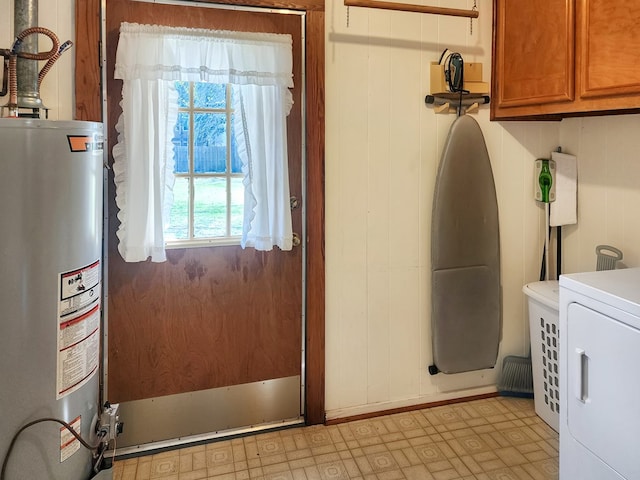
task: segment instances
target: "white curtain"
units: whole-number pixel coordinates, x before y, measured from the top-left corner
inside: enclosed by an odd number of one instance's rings
[[[243,165],[245,191],[243,233],[241,244],[243,248],[247,246],[262,250],[271,250],[274,244],[285,250],[292,250],[292,231],[287,158],[286,117],[287,102],[282,97],[283,89],[276,86],[239,85],[234,88],[235,129],[238,149]],[[272,159],[281,159],[284,161],[272,161]]]
[[[239,153],[243,163],[245,191],[245,215],[241,245],[269,251],[274,245],[284,250],[292,249],[286,132],[286,118],[292,106],[292,41],[290,35],[220,31],[122,23],[116,56],[115,79],[123,79],[122,106],[123,112],[117,124],[118,142],[113,151],[116,189],[116,202],[119,209],[118,249],[125,261],[165,261],[163,226],[171,207],[173,179],[173,152],[171,138],[177,115],[177,96],[173,86],[174,81],[192,81],[234,85],[235,132]]]

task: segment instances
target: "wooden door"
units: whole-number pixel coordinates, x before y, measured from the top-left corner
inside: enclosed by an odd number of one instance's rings
[[[574,97],[574,60],[575,36],[574,0],[551,0],[529,1],[495,0],[495,16],[494,61],[492,111],[504,108],[560,102],[571,102]]]
[[[108,364],[107,387],[109,401],[127,404],[150,400],[161,404],[160,399],[209,391],[285,378],[301,378],[302,350],[302,250],[261,252],[236,246],[170,250],[164,263],[125,263],[117,251],[117,210],[114,199],[114,189],[110,188],[109,206],[108,323]],[[144,3],[127,0],[110,0],[107,4],[107,82],[109,145],[110,152],[116,139],[115,123],[120,113],[121,81],[112,79],[120,22],[128,22],[225,30],[256,31],[292,34],[294,50],[294,106],[288,118],[290,194],[302,199],[302,27],[300,15]],[[302,233],[301,208],[293,211],[293,232]],[[205,432],[175,430],[174,437],[197,434]],[[216,430],[247,426],[239,424],[222,424]],[[301,416],[299,379],[298,388],[294,393]],[[207,412],[192,413],[205,417]],[[143,441],[164,440],[154,437]],[[221,405],[210,405],[211,410]]]

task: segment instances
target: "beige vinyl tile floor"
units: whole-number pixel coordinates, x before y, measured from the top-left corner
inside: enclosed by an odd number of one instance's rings
[[[558,434],[535,415],[533,400],[507,397],[495,397],[327,426],[299,427],[227,440],[114,462],[114,480],[254,480],[397,480],[541,480],[558,479]]]

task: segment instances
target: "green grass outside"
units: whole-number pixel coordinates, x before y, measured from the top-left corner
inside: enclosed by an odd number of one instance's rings
[[[195,186],[194,207],[194,238],[199,239],[222,237],[227,236],[226,223],[227,205],[226,180],[222,178],[196,178],[194,182]],[[173,192],[174,197],[170,217],[170,225],[165,230],[165,239],[170,240],[188,240],[189,193],[188,180],[180,176],[175,182]],[[230,235],[241,235],[242,231],[244,190],[241,178],[232,178],[231,230]]]

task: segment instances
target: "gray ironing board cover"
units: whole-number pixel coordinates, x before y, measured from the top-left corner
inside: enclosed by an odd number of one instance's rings
[[[490,161],[482,132],[477,122],[471,116],[463,115],[454,121],[444,147],[438,171],[433,203],[431,237],[432,301],[431,317],[434,365],[442,373],[456,373],[495,367],[497,358],[501,327],[501,297],[498,211],[495,187]]]

